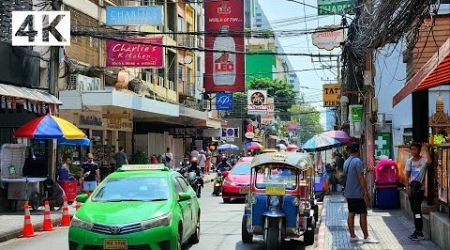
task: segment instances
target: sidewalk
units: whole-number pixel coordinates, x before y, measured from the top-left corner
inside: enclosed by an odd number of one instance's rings
[[[318,239],[316,249],[321,249],[325,250],[332,249],[406,249],[439,249],[434,243],[427,239],[420,241],[411,241],[408,237],[414,230],[414,225],[411,219],[404,216],[401,210],[369,210],[368,214],[369,234],[372,238],[377,240],[379,243],[367,244],[363,244],[362,241],[355,243],[350,243],[350,236],[347,229],[347,205],[344,197],[340,194],[334,194],[325,196],[322,214],[322,222],[319,228]],[[359,224],[359,216],[355,216],[355,227],[356,233],[360,238],[364,238]]]
[[[15,238],[22,233],[24,222],[24,212],[22,211],[20,212],[8,213],[0,214],[0,242],[8,241]],[[44,209],[42,206],[39,211],[31,211],[31,219],[35,232],[38,233],[41,231],[43,223],[44,215]],[[62,216],[62,210],[57,211],[52,211],[51,214],[52,221],[54,226],[58,226]],[[73,215],[76,210],[73,204],[69,206],[69,214]]]

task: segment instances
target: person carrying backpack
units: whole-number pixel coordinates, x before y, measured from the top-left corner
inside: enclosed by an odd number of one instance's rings
[[[170,149],[171,148],[167,147],[166,151],[162,156],[163,162],[164,160],[165,165],[173,168],[174,161],[173,158],[174,158],[172,152],[171,154]]]

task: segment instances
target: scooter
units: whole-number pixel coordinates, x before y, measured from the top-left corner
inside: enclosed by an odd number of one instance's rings
[[[213,194],[213,195],[218,196],[220,196],[221,191],[222,187],[222,184],[224,180],[224,174],[223,176],[222,171],[218,171],[214,181]]]
[[[201,191],[202,185],[199,179],[202,177],[197,176],[196,172],[194,171],[192,171],[187,173],[187,179],[191,187],[193,188],[196,193],[197,197],[200,198],[201,196]]]

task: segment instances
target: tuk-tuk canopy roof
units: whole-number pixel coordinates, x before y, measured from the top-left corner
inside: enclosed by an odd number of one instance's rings
[[[254,167],[267,164],[283,164],[288,166],[297,168],[301,170],[306,170],[312,167],[312,161],[309,154],[305,153],[293,152],[276,152],[274,153],[266,153],[255,156],[251,164],[253,168]]]

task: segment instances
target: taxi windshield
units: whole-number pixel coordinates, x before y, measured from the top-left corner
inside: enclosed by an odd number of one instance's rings
[[[168,181],[166,177],[133,176],[125,178],[112,178],[105,180],[95,193],[93,195],[91,201],[98,202],[143,201],[151,201],[168,200],[170,191]]]
[[[251,168],[249,164],[237,164],[231,169],[230,173],[234,175],[250,175]]]
[[[292,168],[288,168],[284,166],[274,167],[262,166],[255,169],[256,173],[256,188],[263,189],[270,187],[283,187],[289,190],[294,190],[297,185],[297,179],[298,171]]]

